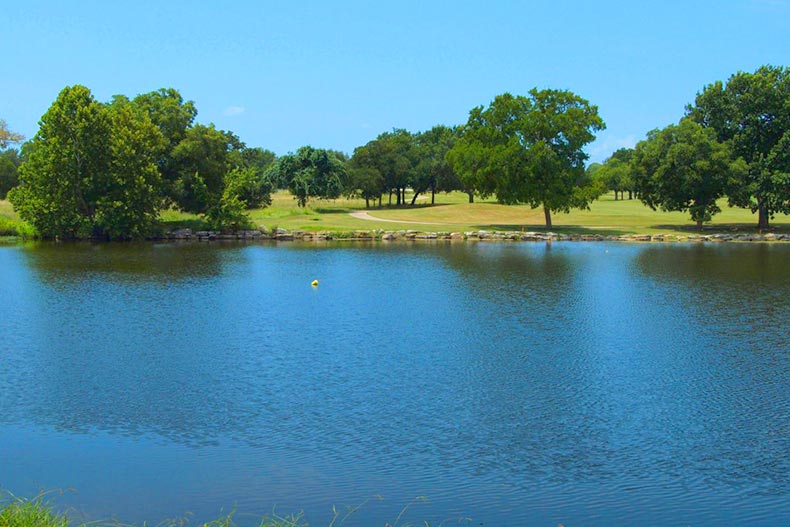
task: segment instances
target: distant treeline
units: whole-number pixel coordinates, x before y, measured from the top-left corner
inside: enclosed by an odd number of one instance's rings
[[[423,194],[454,191],[466,192],[471,203],[475,195],[494,196],[504,204],[524,203],[543,208],[547,226],[551,228],[551,213],[585,207],[606,191],[635,196],[654,209],[687,211],[700,225],[718,211],[717,200],[727,195],[731,205],[751,208],[763,229],[775,213],[790,213],[790,113],[790,70],[766,65],[753,73],[739,73],[704,88],[678,124],[652,132],[633,149],[619,149],[604,163],[585,166],[588,156],[583,150],[605,126],[595,106],[570,91],[533,89],[525,96],[499,95],[487,106],[472,108],[466,125],[451,127],[440,125],[419,133],[396,128],[355,149],[353,155],[307,146],[278,158],[268,150],[247,147],[234,133],[194,122],[198,111],[174,89],[163,89],[131,98],[116,96],[108,104],[96,101],[86,86],[66,87],[41,119],[38,133],[18,151],[7,147],[24,139],[0,121],[0,199],[7,196],[20,215],[44,238],[144,238],[156,229],[160,211],[169,207],[199,214],[215,229],[237,229],[248,225],[247,209],[268,206],[273,190],[288,188],[301,207],[313,199],[333,199],[343,196],[363,198],[367,204],[406,205],[406,188],[412,191],[411,205]]]

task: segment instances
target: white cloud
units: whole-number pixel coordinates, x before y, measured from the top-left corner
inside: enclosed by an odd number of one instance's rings
[[[229,106],[223,111],[223,115],[228,116],[236,116],[245,113],[246,109],[245,107],[241,106]]]

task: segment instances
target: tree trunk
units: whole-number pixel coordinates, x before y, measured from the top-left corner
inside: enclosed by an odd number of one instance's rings
[[[553,228],[552,227],[551,213],[549,208],[548,207],[544,205],[544,211],[546,226],[549,229]]]
[[[411,201],[411,205],[414,206],[417,198],[419,196],[420,192],[415,192],[415,193]]]
[[[616,190],[614,190],[615,200],[616,202],[618,199],[618,191]]]
[[[383,196],[379,195],[378,202],[378,207],[381,208],[382,204],[382,197]]]
[[[698,220],[696,221],[697,229],[701,231],[703,230],[703,222],[702,220]]]
[[[467,192],[469,201],[467,201],[471,204],[474,203],[474,192]]]
[[[431,205],[434,205],[435,203],[435,184],[431,189]]]
[[[369,198],[367,195],[365,198],[366,204],[365,208],[368,209],[370,208],[369,202]]]
[[[389,206],[393,205],[392,204],[392,191],[390,188],[389,195]]]
[[[769,227],[769,217],[767,208],[762,200],[758,200],[758,230],[767,230]]]
[[[404,206],[406,203],[406,189],[405,187],[401,189],[402,194],[402,198],[401,202]]]
[[[627,198],[630,200],[634,199],[633,198],[632,194],[632,190],[629,189],[628,192],[629,197]]]

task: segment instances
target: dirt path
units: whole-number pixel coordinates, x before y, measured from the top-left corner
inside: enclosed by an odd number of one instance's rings
[[[350,212],[349,215],[355,218],[363,220],[382,222],[392,223],[409,224],[432,225],[450,225],[447,223],[423,222],[419,221],[397,220],[387,219],[375,217],[364,211]]]

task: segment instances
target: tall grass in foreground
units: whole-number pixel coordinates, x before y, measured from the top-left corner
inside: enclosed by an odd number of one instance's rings
[[[45,500],[46,494],[41,494],[31,499],[18,498],[10,494],[0,495],[0,527],[134,527],[114,521],[94,521],[86,523],[74,523],[66,513],[57,512],[50,501]],[[308,527],[301,514],[282,516],[274,512],[270,515],[262,517],[255,523],[256,527]],[[341,511],[333,507],[333,516],[327,527],[343,527],[347,520],[370,500],[366,500],[355,507],[347,507]],[[385,521],[382,527],[414,527],[413,523],[402,523],[403,518],[408,509],[417,502],[428,501],[423,497],[419,497],[402,508],[393,522]],[[234,519],[235,511],[203,524],[199,527],[238,527]],[[190,524],[187,518],[164,520],[154,527],[186,527]],[[471,518],[458,518],[442,522],[438,527],[471,523]],[[429,522],[422,522],[416,525],[430,527]],[[382,499],[379,495],[374,499]],[[144,523],[141,527],[149,527]]]
[[[19,498],[13,498],[10,502],[6,503],[0,502],[0,527],[69,527],[70,521],[65,515],[54,512],[44,501],[41,495],[31,500],[27,500]]]

